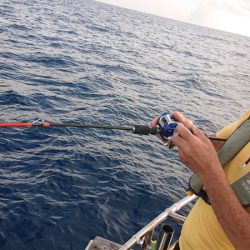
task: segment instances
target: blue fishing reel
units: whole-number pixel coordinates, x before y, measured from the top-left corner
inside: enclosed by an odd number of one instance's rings
[[[165,144],[168,148],[172,148],[174,145],[172,141],[172,137],[175,130],[178,124],[178,123],[173,117],[170,113],[166,112],[160,116],[158,121],[158,125],[160,132],[161,133],[159,133],[162,138],[162,139],[167,140],[167,143]]]

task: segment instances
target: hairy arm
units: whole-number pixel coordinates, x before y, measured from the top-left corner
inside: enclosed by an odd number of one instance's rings
[[[199,176],[205,187],[216,216],[225,233],[236,249],[249,249],[250,243],[250,214],[242,207],[232,189],[227,179],[221,166],[214,146],[209,139],[205,136],[203,132],[197,128],[192,124],[188,124],[184,122],[183,124],[179,124],[177,127],[173,137],[173,141],[178,148],[181,161]],[[181,122],[184,119],[180,119]]]

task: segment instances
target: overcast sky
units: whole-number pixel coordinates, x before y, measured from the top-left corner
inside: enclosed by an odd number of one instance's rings
[[[167,18],[179,20],[205,26],[236,33],[242,34],[250,37],[250,0],[99,0],[99,1],[115,5],[161,16],[167,17]]]

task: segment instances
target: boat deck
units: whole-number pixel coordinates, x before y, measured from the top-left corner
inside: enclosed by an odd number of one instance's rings
[[[86,250],[117,250],[122,246],[118,244],[108,240],[104,239],[100,237],[96,236],[93,240],[91,240],[85,249]]]

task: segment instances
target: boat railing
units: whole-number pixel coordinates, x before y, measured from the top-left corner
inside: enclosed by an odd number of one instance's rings
[[[144,227],[127,241],[124,245],[118,245],[118,244],[101,238],[96,236],[96,240],[92,240],[84,250],[90,250],[94,249],[97,250],[101,249],[114,250],[127,250],[131,249],[137,245],[138,245],[141,250],[154,249],[161,250],[166,249],[171,250],[174,248],[174,244],[170,245],[172,235],[165,236],[165,241],[169,241],[169,242],[164,242],[164,247],[159,247],[159,240],[163,241],[162,238],[157,240],[157,247],[153,248],[152,246],[153,240],[152,242],[152,237],[156,228],[168,219],[174,220],[182,224],[186,217],[177,213],[181,209],[185,206],[189,204],[198,197],[194,195],[191,196],[187,196],[175,203],[165,210],[148,224]]]
[[[188,196],[175,203],[164,211],[138,232],[119,248],[119,250],[126,250],[131,249],[134,245],[138,244],[140,246],[142,250],[146,250],[151,242],[151,239],[155,228],[168,218],[171,218],[181,223],[183,223],[185,219],[185,216],[183,216],[177,213],[181,208],[188,204],[192,202],[197,197],[194,195],[190,196]]]

